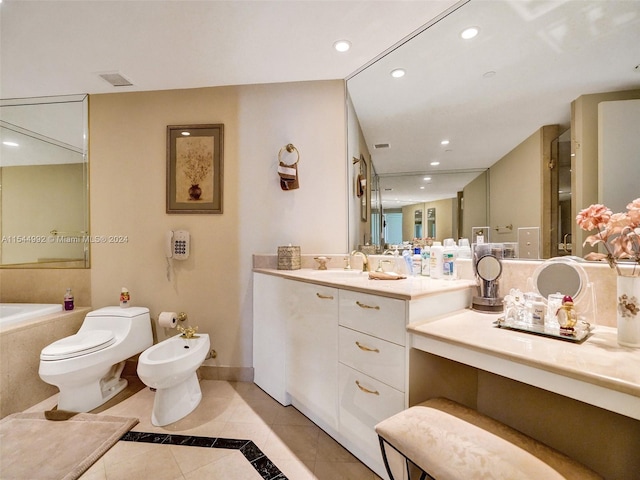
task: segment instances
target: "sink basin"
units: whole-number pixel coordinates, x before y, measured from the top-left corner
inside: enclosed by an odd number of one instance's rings
[[[313,270],[309,272],[311,276],[324,277],[338,279],[345,279],[350,278],[354,279],[359,278],[368,278],[368,272],[363,272],[359,270],[355,269],[351,270],[335,269],[328,269],[326,270]]]

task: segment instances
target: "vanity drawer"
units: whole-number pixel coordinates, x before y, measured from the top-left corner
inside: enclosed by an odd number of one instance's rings
[[[339,330],[339,361],[384,383],[400,391],[404,391],[405,377],[405,347],[341,326]]]
[[[406,337],[405,318],[405,301],[374,295],[344,290],[339,290],[339,317],[341,325],[404,346]]]
[[[367,460],[371,457],[371,462],[382,464],[378,438],[374,428],[377,423],[403,410],[405,405],[403,393],[388,386],[343,364],[339,364],[340,418],[340,433],[346,438],[349,445]]]

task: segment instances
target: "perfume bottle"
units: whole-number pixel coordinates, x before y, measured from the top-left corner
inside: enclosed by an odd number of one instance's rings
[[[573,302],[572,297],[568,296],[565,296],[562,302],[562,306],[558,310],[556,315],[560,328],[561,333],[567,334],[565,333],[573,334],[574,328],[577,322],[577,314],[575,310]]]
[[[74,309],[74,296],[73,296],[71,288],[67,288],[66,292],[64,296],[64,310],[69,311]]]

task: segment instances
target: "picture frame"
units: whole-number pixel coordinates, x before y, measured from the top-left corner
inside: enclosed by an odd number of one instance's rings
[[[203,124],[201,125],[167,125],[166,214],[223,214],[223,180],[224,124]]]
[[[358,186],[357,186],[358,196],[360,200],[360,216],[363,223],[368,221],[369,190],[368,183],[368,166],[365,158],[362,154],[359,159],[360,168],[357,177]]]

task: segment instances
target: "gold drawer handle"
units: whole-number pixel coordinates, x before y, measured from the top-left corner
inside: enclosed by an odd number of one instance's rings
[[[367,309],[373,309],[378,310],[381,308],[378,306],[370,306],[362,303],[358,301],[356,301],[356,303],[359,307]]]
[[[316,293],[317,297],[321,299],[328,299],[333,300],[334,298],[333,296],[329,295],[325,295],[318,293]]]
[[[369,390],[361,385],[357,379],[355,382],[359,389],[366,393],[377,395],[380,395],[378,391]]]
[[[357,341],[355,341],[355,343],[358,347],[359,348],[364,351],[373,352],[379,353],[379,349],[375,348],[371,348],[363,345],[361,344]]]

